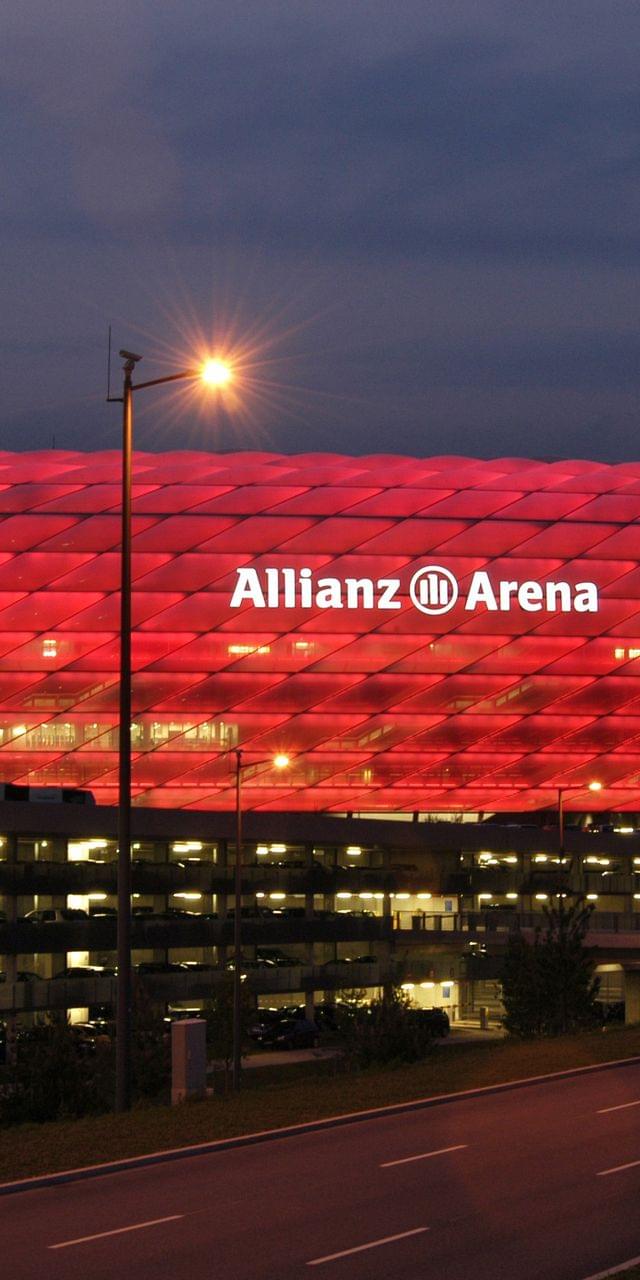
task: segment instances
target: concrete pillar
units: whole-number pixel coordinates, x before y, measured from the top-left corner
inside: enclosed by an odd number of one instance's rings
[[[624,973],[625,1024],[640,1023],[640,970],[632,969],[627,969]]]

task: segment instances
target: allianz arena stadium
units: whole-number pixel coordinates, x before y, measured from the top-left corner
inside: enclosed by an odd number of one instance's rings
[[[231,811],[235,801],[229,751],[242,746],[245,765],[244,804],[251,810],[376,814],[513,812],[554,806],[559,788],[567,788],[569,807],[584,808],[589,781],[597,778],[603,789],[588,799],[590,810],[640,811],[640,464],[439,457],[173,453],[135,455],[133,499],[133,799],[140,806]],[[52,451],[0,455],[0,777],[5,783],[90,789],[100,805],[117,803],[120,454]],[[269,763],[277,750],[292,757],[285,776]]]

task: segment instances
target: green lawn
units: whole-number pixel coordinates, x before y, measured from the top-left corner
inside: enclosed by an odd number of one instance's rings
[[[238,1096],[221,1097],[177,1107],[145,1106],[125,1115],[92,1116],[81,1120],[9,1127],[0,1131],[0,1181],[60,1170],[317,1119],[323,1117],[532,1076],[574,1067],[640,1055],[640,1027],[609,1029],[561,1039],[528,1043],[497,1042],[440,1047],[424,1063],[356,1074],[339,1074],[335,1064],[324,1063],[320,1073],[314,1063],[310,1071],[287,1069],[281,1079],[270,1070],[268,1078],[260,1071],[250,1072],[246,1090]]]

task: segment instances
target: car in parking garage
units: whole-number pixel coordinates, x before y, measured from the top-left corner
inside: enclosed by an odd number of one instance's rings
[[[88,920],[89,916],[87,911],[81,908],[74,908],[65,907],[61,908],[41,908],[30,911],[21,919],[26,922],[34,925],[53,924],[65,924],[82,920]]]

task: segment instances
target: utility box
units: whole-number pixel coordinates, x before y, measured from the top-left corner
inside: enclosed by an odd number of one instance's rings
[[[171,1100],[173,1105],[191,1098],[203,1098],[206,1093],[206,1023],[204,1019],[187,1019],[173,1022],[171,1026],[172,1075]]]

